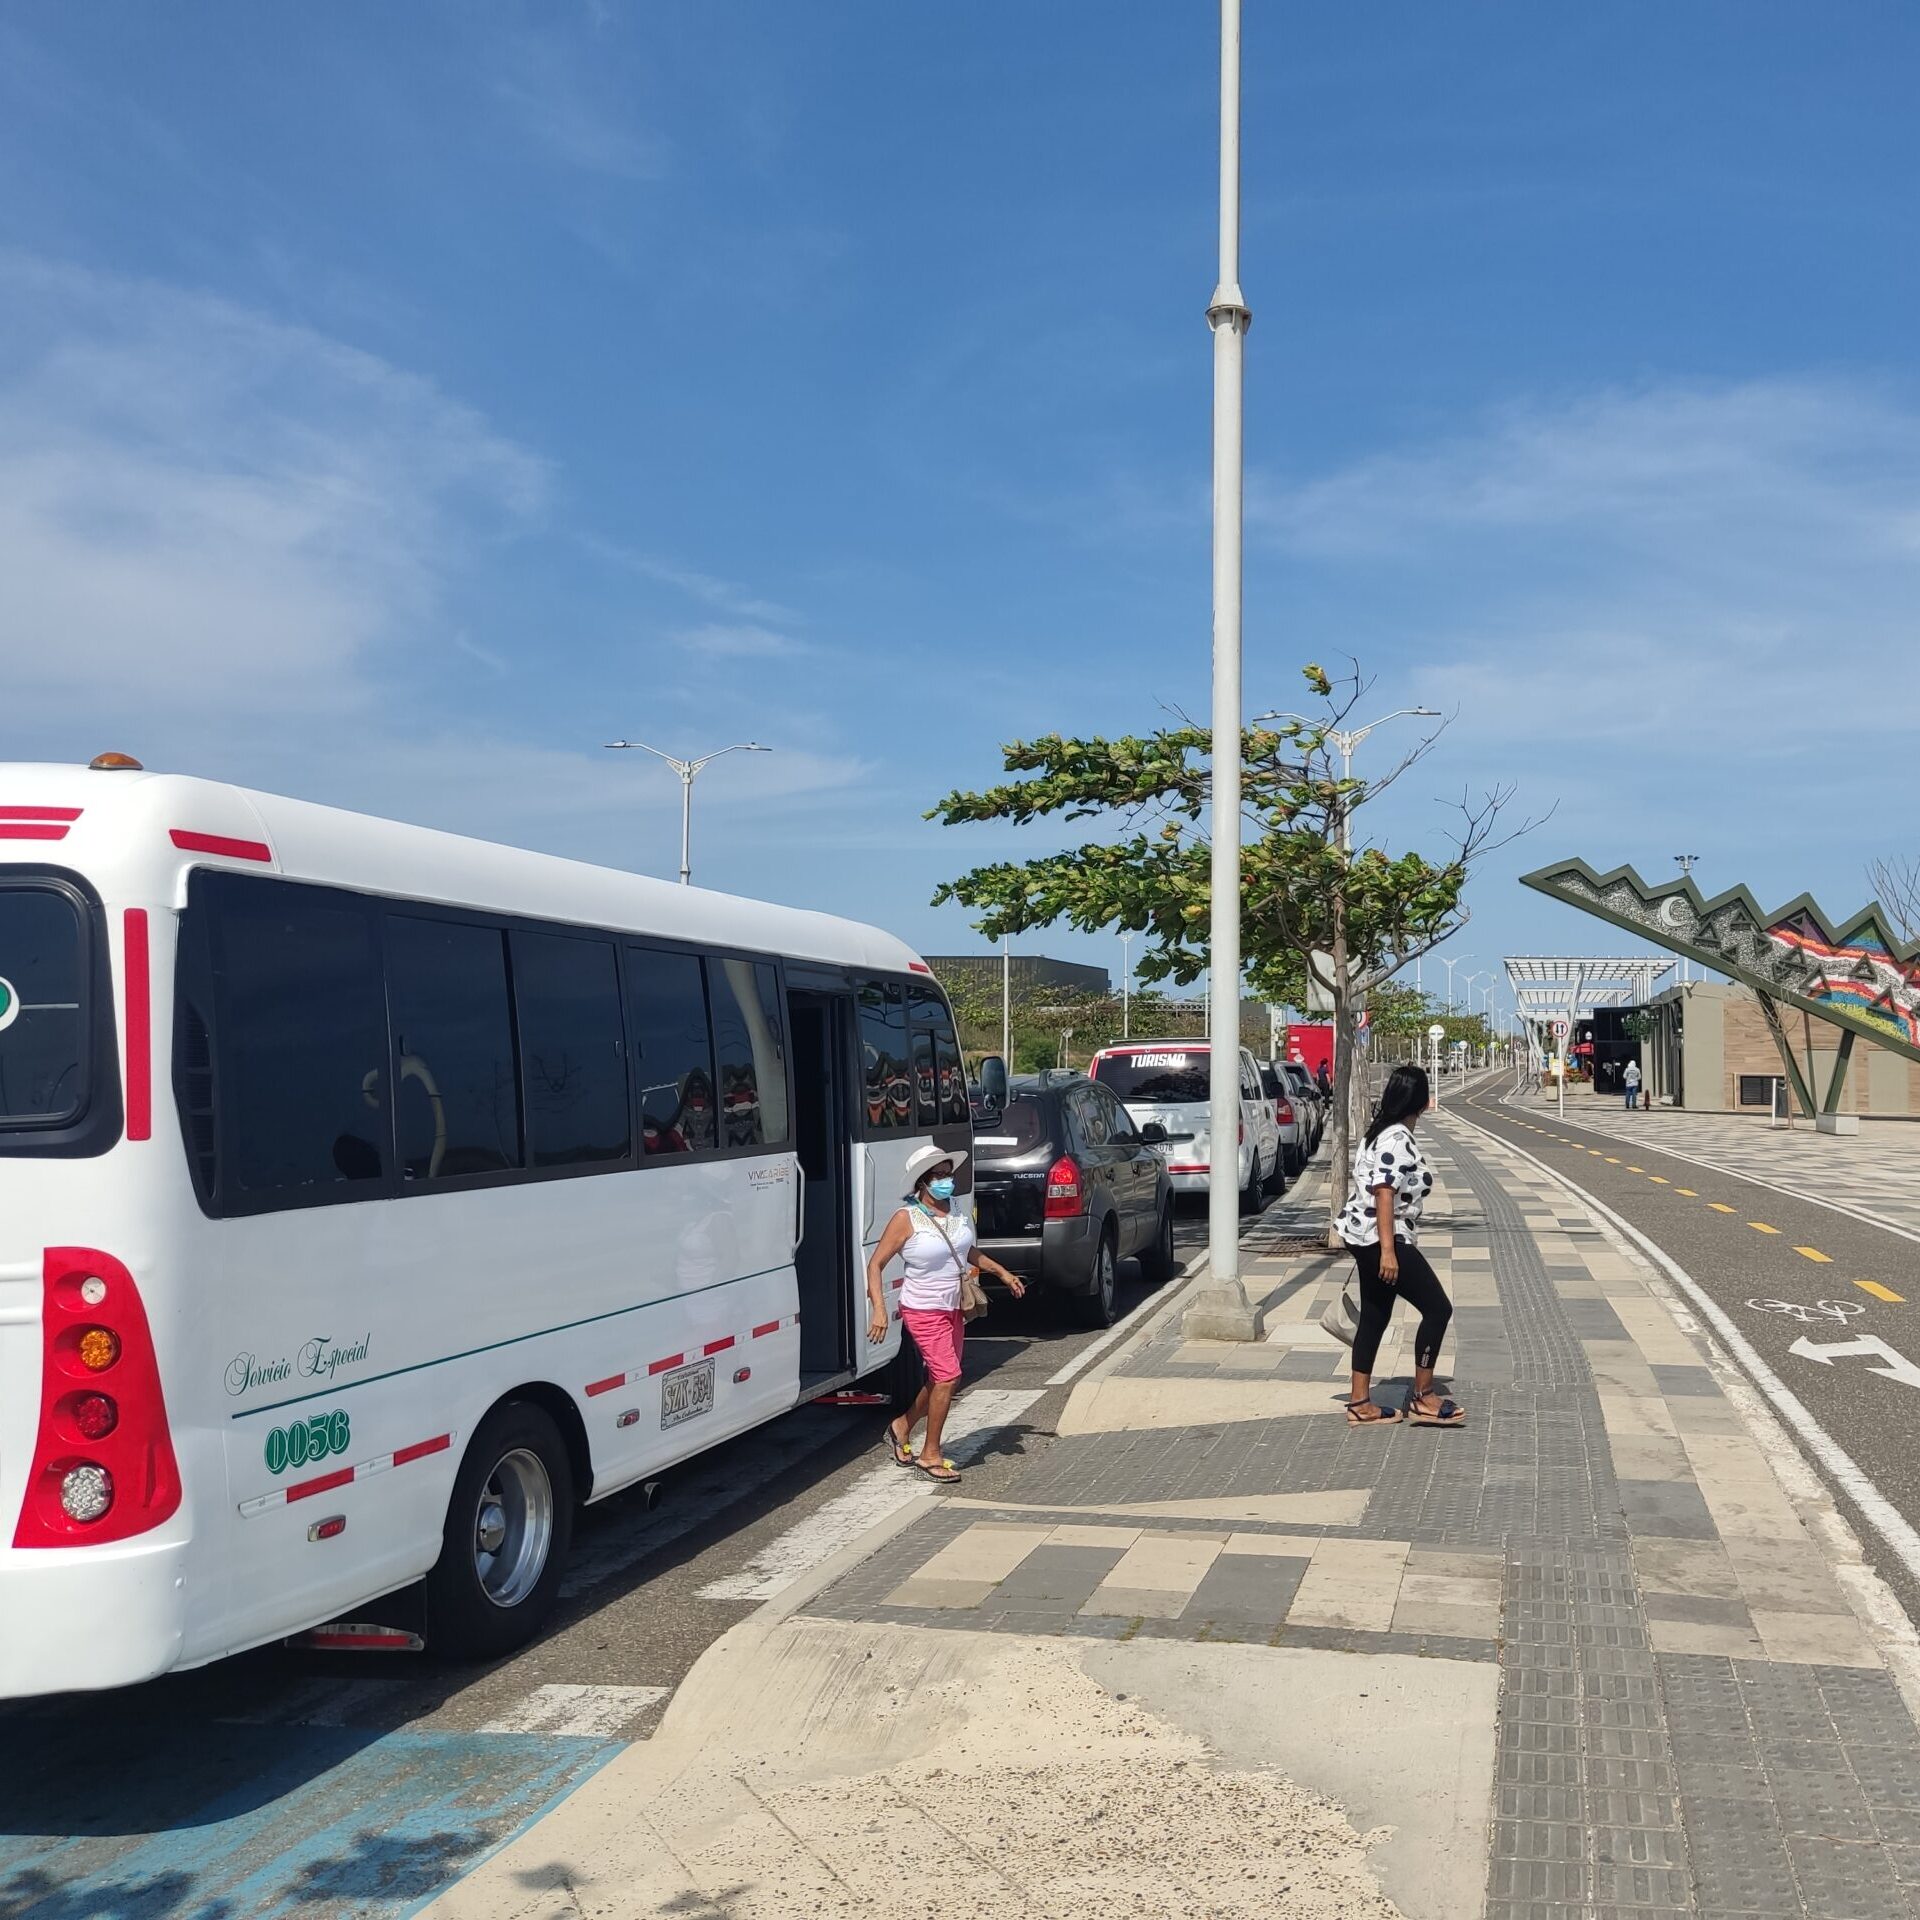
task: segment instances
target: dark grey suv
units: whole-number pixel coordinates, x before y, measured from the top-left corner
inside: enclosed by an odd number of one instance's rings
[[[1088,1325],[1107,1326],[1115,1317],[1118,1262],[1137,1253],[1146,1279],[1158,1285],[1174,1271],[1172,1196],[1165,1163],[1153,1146],[1167,1137],[1158,1126],[1139,1130],[1113,1094],[1080,1075],[1053,1074],[1011,1082],[1004,1108],[975,1096],[973,1189],[980,1248],[1012,1272],[1070,1300]]]

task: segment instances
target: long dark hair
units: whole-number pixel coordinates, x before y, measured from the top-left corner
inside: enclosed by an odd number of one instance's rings
[[[1430,1085],[1426,1070],[1416,1064],[1402,1063],[1394,1068],[1389,1076],[1364,1137],[1370,1146],[1386,1128],[1398,1124],[1409,1124],[1428,1109],[1430,1102]]]

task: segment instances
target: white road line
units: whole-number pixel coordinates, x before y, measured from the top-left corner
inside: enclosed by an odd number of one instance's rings
[[[724,1444],[724,1451],[666,1472],[662,1504],[651,1513],[638,1513],[610,1527],[606,1537],[573,1552],[558,1595],[564,1601],[587,1592],[702,1524],[847,1431],[845,1412],[818,1408],[797,1410],[768,1428]]]
[[[1816,1420],[1693,1277],[1650,1238],[1598,1198],[1530,1152],[1455,1110],[1453,1116],[1556,1180],[1631,1241],[1681,1290],[1768,1400],[1776,1416],[1785,1416],[1791,1431],[1848,1496],[1912,1578],[1920,1582],[1920,1535],[1870,1478]]]
[[[670,1689],[662,1686],[634,1686],[551,1683],[539,1686],[509,1710],[478,1728],[480,1734],[531,1734],[599,1738],[612,1738],[642,1711],[668,1696]]]
[[[933,1483],[923,1474],[884,1460],[846,1490],[772,1540],[742,1571],[699,1589],[701,1599],[762,1600],[772,1599],[834,1552],[909,1502],[926,1494]],[[942,1443],[948,1455],[963,1466],[980,1453],[988,1441],[1041,1397],[1041,1391],[977,1388],[955,1400]]]
[[[1833,1211],[1920,1244],[1920,1230],[1911,1229],[1852,1205],[1691,1153],[1649,1141],[1643,1143],[1640,1150],[1692,1164],[1727,1177],[1774,1191],[1782,1195]],[[1577,1120],[1572,1122],[1599,1137],[1617,1141],[1618,1137],[1598,1127],[1587,1126]],[[1502,1096],[1501,1105],[1512,1106],[1511,1096]]]

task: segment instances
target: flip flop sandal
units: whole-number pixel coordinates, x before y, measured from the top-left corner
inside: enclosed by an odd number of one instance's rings
[[[905,1466],[915,1465],[915,1457],[910,1442],[904,1443],[897,1439],[890,1424],[883,1431],[881,1443],[896,1463]]]
[[[1466,1410],[1450,1397],[1437,1394],[1440,1403],[1437,1411],[1430,1413],[1419,1411],[1417,1400],[1410,1400],[1406,1416],[1409,1424],[1436,1427],[1456,1427],[1465,1423],[1467,1418]]]
[[[917,1460],[913,1463],[915,1468],[937,1484],[956,1484],[963,1476],[944,1460],[936,1464],[930,1464]]]
[[[1383,1407],[1370,1400],[1361,1402],[1345,1402],[1348,1425],[1359,1427],[1375,1425],[1398,1424],[1402,1418],[1401,1412],[1396,1409]],[[1367,1407],[1375,1409],[1372,1413],[1364,1413],[1360,1410]]]

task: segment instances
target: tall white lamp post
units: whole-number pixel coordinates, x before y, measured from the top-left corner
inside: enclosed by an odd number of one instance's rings
[[[752,742],[740,743],[716,750],[695,760],[681,760],[641,741],[620,740],[606,743],[608,750],[642,750],[665,762],[679,775],[683,789],[681,858],[679,872],[680,884],[690,885],[690,830],[693,781],[700,771],[713,761],[735,751],[770,752],[771,748]]]
[[[1123,1001],[1123,1039],[1130,1039],[1130,987],[1131,983],[1130,960],[1130,945],[1136,933],[1130,931],[1122,931],[1119,936],[1123,951],[1122,997]]]
[[[1210,831],[1210,1081],[1209,1278],[1184,1315],[1187,1337],[1256,1340],[1262,1328],[1240,1279],[1237,1126],[1240,1096],[1239,1023],[1241,968],[1241,879],[1243,404],[1244,345],[1251,317],[1239,284],[1240,170],[1239,160],[1241,0],[1221,0],[1219,246],[1218,279],[1206,313],[1213,336],[1213,596]]]
[[[1450,1016],[1454,1011],[1454,970],[1456,966],[1475,956],[1467,954],[1452,957],[1436,954],[1437,959],[1448,968],[1448,995],[1447,1010]]]

